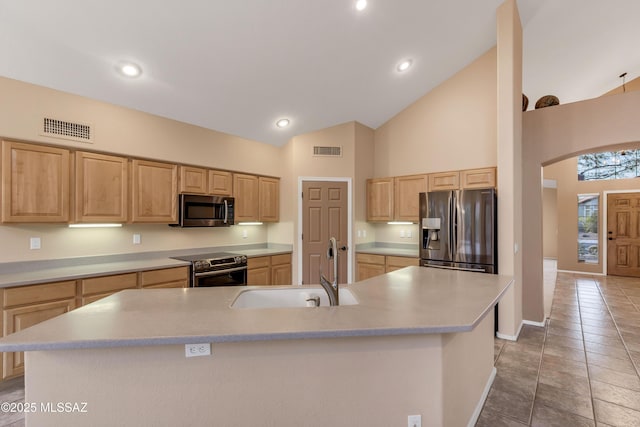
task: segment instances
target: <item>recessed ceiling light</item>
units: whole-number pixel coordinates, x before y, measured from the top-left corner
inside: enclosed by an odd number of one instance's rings
[[[357,0],[355,6],[358,11],[362,11],[363,10],[367,7],[367,0]]]
[[[408,59],[403,61],[398,64],[397,69],[399,72],[403,72],[407,70],[411,67],[412,63],[412,59]]]
[[[276,122],[276,126],[280,128],[284,128],[288,126],[290,124],[290,120],[285,118],[281,119]]]
[[[117,67],[118,71],[125,76],[130,77],[137,77],[141,75],[142,71],[140,66],[134,63],[128,62],[120,62]]]

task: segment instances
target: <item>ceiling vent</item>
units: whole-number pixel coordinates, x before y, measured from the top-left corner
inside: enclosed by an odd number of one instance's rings
[[[77,123],[44,117],[42,123],[42,127],[40,130],[40,135],[88,143],[93,143],[93,133],[90,125],[88,124]]]
[[[324,157],[342,157],[342,146],[313,146],[313,156]]]

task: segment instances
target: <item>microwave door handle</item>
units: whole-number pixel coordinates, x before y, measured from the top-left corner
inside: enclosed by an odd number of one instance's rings
[[[224,200],[224,223],[227,224],[228,222],[228,204],[227,200]]]

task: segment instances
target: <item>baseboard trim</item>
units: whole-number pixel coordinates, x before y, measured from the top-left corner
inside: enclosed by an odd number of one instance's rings
[[[517,341],[518,338],[522,329],[524,323],[522,322],[521,322],[515,336],[508,335],[497,332],[496,335],[498,338],[511,341]]]
[[[557,272],[567,273],[585,275],[602,276],[606,276],[606,274],[601,272],[586,272],[582,271],[564,270],[557,270]]]
[[[474,427],[477,422],[484,405],[497,373],[497,368],[493,367],[489,378],[486,384],[480,399],[466,427]]]
[[[546,325],[546,321],[541,322],[537,322],[528,320],[523,320],[522,323],[526,325],[528,325],[540,327],[545,327]]]

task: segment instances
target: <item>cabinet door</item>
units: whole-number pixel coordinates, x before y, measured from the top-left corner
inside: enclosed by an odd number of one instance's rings
[[[208,173],[207,169],[188,166],[180,166],[180,192],[196,194],[207,194],[208,186]]]
[[[234,222],[259,221],[259,181],[257,176],[241,174],[234,174],[234,186],[233,184],[235,202]]]
[[[24,329],[72,310],[75,308],[75,299],[66,300],[29,305],[15,308],[4,309],[4,336],[8,335]],[[3,379],[19,375],[24,373],[24,356],[23,352],[5,352],[3,355]]]
[[[427,175],[415,175],[411,176],[395,177],[395,197],[394,216],[396,221],[404,221],[419,222],[419,193],[423,192],[427,192],[428,184]]]
[[[419,258],[406,257],[390,256],[386,256],[385,269],[387,273],[409,266],[419,266]]]
[[[75,222],[127,222],[128,160],[125,158],[85,152],[75,152]]]
[[[188,287],[189,277],[189,268],[185,266],[186,267],[177,267],[164,269],[145,271],[140,273],[139,281],[141,288],[173,288]]]
[[[208,193],[213,195],[226,196],[233,196],[233,176],[231,172],[222,171],[216,170],[208,170]]]
[[[380,178],[378,179],[371,179],[367,180],[367,221],[392,221],[394,217],[394,178]]]
[[[134,159],[132,163],[133,177],[132,202],[132,221],[140,223],[177,223],[177,165],[171,164]]]
[[[292,277],[291,254],[283,254],[281,255],[275,255],[271,257],[271,285],[292,285]]]
[[[279,190],[280,180],[276,178],[259,177],[259,215],[260,221],[267,222],[279,222]]]
[[[357,270],[357,279],[358,281],[384,274],[385,272],[385,255],[365,254],[359,253],[356,254]]]
[[[247,285],[271,285],[271,261],[269,256],[262,257],[250,258],[247,261]]]
[[[44,146],[27,144],[10,141],[2,141],[2,222],[41,223],[68,222],[69,218],[70,182],[70,154],[68,150]]]
[[[452,190],[459,189],[459,171],[450,171],[452,172],[433,173],[428,175],[429,183],[429,191]]]
[[[484,188],[494,188],[496,185],[496,168],[484,168],[482,169],[477,169],[461,171],[461,179],[462,183],[461,186],[463,189]]]

